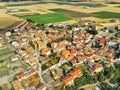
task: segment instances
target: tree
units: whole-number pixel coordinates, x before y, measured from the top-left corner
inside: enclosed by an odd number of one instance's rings
[[[103,72],[99,72],[97,77],[98,81],[102,82],[103,80],[104,82],[105,78],[103,74]]]
[[[87,32],[94,35],[98,34],[97,30],[87,30]]]
[[[2,87],[0,85],[0,90],[2,90]]]
[[[106,79],[108,79],[112,76],[114,72],[114,69],[111,65],[110,67],[106,67],[104,70],[104,75]]]

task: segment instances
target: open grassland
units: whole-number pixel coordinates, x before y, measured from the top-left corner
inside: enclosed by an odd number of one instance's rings
[[[71,11],[73,10],[69,10],[57,8],[55,9],[49,9],[52,11],[64,14],[71,17],[76,18],[80,18],[93,16],[93,15],[81,12]]]
[[[56,13],[51,13],[49,14],[37,15],[23,16],[21,17],[24,19],[29,19],[38,23],[45,23],[43,24],[48,23],[60,22],[65,21],[73,19],[69,17],[62,14]]]
[[[120,17],[120,13],[111,12],[105,11],[100,11],[102,12],[97,12],[91,13],[97,16],[96,17],[104,19],[109,18],[111,18]]]

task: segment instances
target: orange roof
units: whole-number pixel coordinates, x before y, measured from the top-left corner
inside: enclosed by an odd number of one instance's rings
[[[5,41],[2,39],[0,39],[0,43],[3,43]]]
[[[63,82],[64,86],[65,85],[74,79],[73,78],[71,75],[68,75],[66,76],[65,77],[62,82]]]
[[[111,55],[108,55],[107,58],[109,59],[113,59],[115,57]]]
[[[105,38],[100,38],[99,41],[100,39],[100,43],[104,44],[105,40]]]
[[[74,78],[79,77],[77,76],[82,76],[82,72],[81,69],[77,68],[74,68],[69,74]]]
[[[47,53],[47,52],[51,51],[47,48],[42,50],[44,51],[43,52]]]
[[[76,54],[77,52],[77,50],[71,50],[71,54]]]
[[[24,57],[26,59],[30,57],[27,53]]]
[[[66,76],[65,77],[62,82],[63,82],[64,86],[65,85],[76,78],[83,75],[81,69],[77,68],[75,68]]]
[[[51,33],[50,35],[49,33],[48,38],[53,39],[54,37]]]
[[[67,50],[63,50],[62,53],[63,56],[69,55],[71,53]]]
[[[100,58],[96,55],[93,55],[92,58],[96,60]]]
[[[78,58],[78,60],[85,60],[86,59],[85,55],[79,55]]]
[[[19,74],[16,76],[20,79],[24,77],[25,75],[23,72]]]

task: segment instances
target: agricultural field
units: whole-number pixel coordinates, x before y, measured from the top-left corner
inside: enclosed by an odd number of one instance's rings
[[[7,4],[7,7],[11,7],[22,6],[28,6],[33,4],[28,3],[24,3],[22,4]]]
[[[22,16],[21,18],[25,19],[29,19],[38,23],[43,23],[44,24],[49,23],[60,22],[65,21],[73,19],[69,17],[62,14],[56,13],[51,13],[49,14],[35,15]]]
[[[71,17],[76,18],[78,18],[89,17],[93,16],[93,15],[81,12],[71,11],[73,10],[69,10],[57,8],[55,9],[49,9],[52,11],[64,14]]]
[[[59,22],[63,23],[76,22],[74,18],[79,18],[87,20],[92,19],[92,21],[96,21],[97,23],[97,20],[102,22],[103,21],[108,21],[105,19],[109,19],[115,15],[116,18],[116,16],[118,17],[120,9],[118,4],[109,4],[101,3],[95,2],[97,3],[80,2],[56,2],[48,1],[50,2],[40,1],[33,2],[27,1],[29,2],[20,2],[16,3],[12,2],[8,3],[0,3],[0,29],[3,29],[9,26],[14,25],[14,23],[15,23],[22,20],[23,19],[18,17],[24,16],[24,18],[27,18],[29,16],[25,17],[27,15],[35,15],[34,17],[36,17],[35,13],[36,14],[40,14],[41,16],[39,16],[44,18],[44,14],[43,17],[42,14],[58,13],[62,14],[62,19],[64,15],[65,16],[68,17],[61,20],[61,18],[56,21],[56,14],[53,20],[52,18],[52,21],[47,18],[43,20],[44,19],[35,20],[36,22],[41,23],[54,23]],[[101,14],[99,15],[95,13],[98,12],[103,12],[104,9],[107,12],[112,12],[116,13],[116,15],[114,14],[110,15],[107,17],[105,17],[105,15],[100,16]],[[14,8],[16,8],[20,10],[21,11],[13,13],[11,12],[7,13],[7,10],[10,10]],[[72,18],[74,19],[70,19],[70,17]],[[105,14],[107,15],[106,12]],[[107,13],[110,14],[112,13]],[[73,20],[75,21],[70,21]],[[92,16],[91,14],[92,12]],[[57,16],[59,16],[58,14]],[[32,17],[33,20],[33,16]],[[68,18],[69,16],[69,20]],[[47,19],[49,20],[46,20]]]
[[[25,9],[19,9],[17,12],[27,12],[31,10]],[[8,12],[6,13],[17,13],[15,12],[13,12],[12,9],[10,9],[6,11]]]
[[[98,12],[90,13],[96,15],[96,17],[104,19],[109,18],[113,18],[120,17],[120,13],[111,12],[105,11],[100,11],[102,12]]]
[[[59,5],[67,5],[76,6],[80,6],[93,7],[102,7],[106,6],[106,5],[98,3],[93,4],[95,3],[78,3],[80,2],[76,3],[64,2],[51,2]]]

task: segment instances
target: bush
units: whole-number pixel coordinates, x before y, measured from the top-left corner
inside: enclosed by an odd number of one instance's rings
[[[97,30],[87,30],[87,32],[94,35],[98,34]]]

